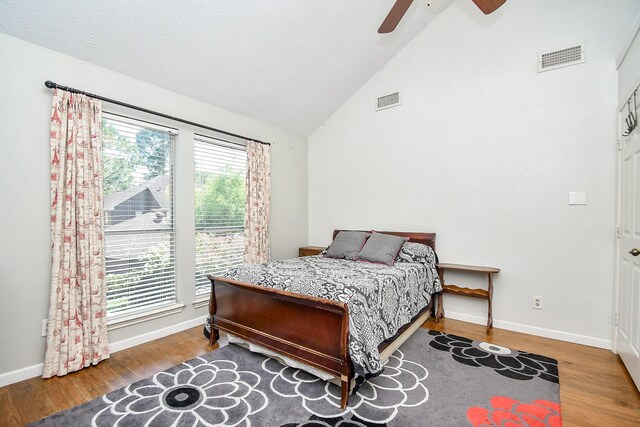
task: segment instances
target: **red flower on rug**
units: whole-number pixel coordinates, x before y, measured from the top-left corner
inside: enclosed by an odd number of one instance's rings
[[[523,403],[508,397],[500,396],[494,396],[491,400],[491,409],[480,407],[472,407],[467,410],[467,418],[474,427],[489,427],[493,426],[506,427],[515,427],[519,426],[534,427],[562,427],[562,422],[559,403],[543,400],[536,400],[531,403]]]

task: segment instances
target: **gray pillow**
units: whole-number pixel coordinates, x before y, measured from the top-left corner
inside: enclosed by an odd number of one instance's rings
[[[365,244],[366,239],[370,236],[370,233],[354,231],[340,231],[334,240],[328,248],[324,256],[327,257],[341,259],[345,258],[348,259],[354,259],[359,253]]]
[[[410,242],[405,242],[401,248],[394,262],[405,262],[410,263],[414,262],[421,263],[431,263],[435,259],[434,254],[432,248],[426,245],[418,243]]]
[[[407,237],[402,237],[378,233],[374,231],[358,255],[356,259],[377,263],[382,263],[388,265],[393,265],[395,259],[404,243],[410,239]]]

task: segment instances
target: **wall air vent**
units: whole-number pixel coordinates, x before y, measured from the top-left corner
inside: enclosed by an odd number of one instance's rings
[[[376,111],[382,110],[400,105],[400,92],[396,92],[390,94],[378,97],[376,103]]]
[[[563,67],[584,63],[586,60],[585,44],[583,41],[582,43],[558,49],[552,51],[542,52],[538,53],[538,72],[547,71]]]

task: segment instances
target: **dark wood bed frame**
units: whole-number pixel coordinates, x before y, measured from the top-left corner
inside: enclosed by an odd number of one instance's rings
[[[349,315],[347,303],[298,294],[218,277],[208,276],[212,283],[209,309],[211,317],[211,332],[210,345],[214,345],[219,337],[219,331],[227,332],[329,373],[339,378],[341,385],[341,408],[346,408],[352,378],[354,374],[348,348]],[[409,238],[409,241],[425,244],[435,249],[435,233],[398,232],[380,232]],[[396,336],[380,345],[380,351],[387,347],[414,322],[410,322],[401,329]],[[413,319],[417,319],[429,311],[433,315],[434,297],[431,302]],[[341,229],[333,232],[334,238]]]

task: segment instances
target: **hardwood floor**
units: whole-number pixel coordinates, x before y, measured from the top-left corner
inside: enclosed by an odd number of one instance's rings
[[[546,355],[557,359],[559,363],[561,399],[564,426],[640,426],[640,394],[633,384],[618,356],[608,351],[494,328],[490,334],[485,334],[485,326],[472,324],[444,318],[438,325],[430,319],[424,326],[433,329],[491,342],[508,347]],[[0,426],[20,426],[59,411],[72,407],[209,351],[208,342],[201,334],[201,326],[180,333],[113,354],[110,359],[95,366],[66,376],[45,380],[35,378],[0,388]]]

